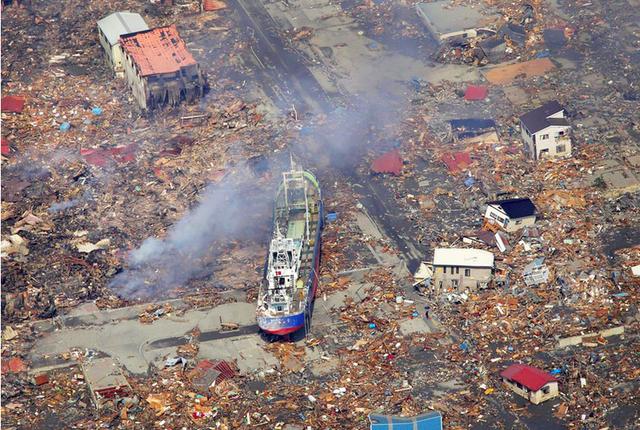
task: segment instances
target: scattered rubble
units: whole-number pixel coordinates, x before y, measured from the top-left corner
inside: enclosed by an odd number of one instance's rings
[[[66,428],[366,428],[381,428],[390,416],[415,425],[435,417],[447,428],[606,428],[633,428],[638,419],[639,233],[638,110],[637,12],[624,2],[510,2],[499,0],[435,2],[449,18],[464,9],[475,18],[472,26],[453,21],[436,46],[413,2],[376,1],[327,3],[308,9],[301,1],[278,2],[279,17],[261,36],[243,14],[267,16],[277,7],[249,1],[71,2],[5,2],[3,6],[2,69],[2,425],[7,428],[62,426]],[[268,204],[229,212],[230,199],[204,225],[223,225],[247,211],[252,229],[238,229],[193,251],[188,245],[204,237],[196,221],[164,246],[186,247],[155,266],[139,264],[169,232],[213,190],[240,176],[248,181],[244,197],[269,196],[289,153],[305,157],[322,182],[326,217],[317,297],[310,331],[299,338],[272,340],[230,314],[213,331],[200,330],[207,309],[239,302],[255,303],[270,229]],[[127,9],[140,14],[151,28],[175,25],[208,79],[209,91],[202,98],[151,113],[143,111],[123,81],[114,79],[96,35],[96,22],[111,12]],[[389,107],[371,119],[353,114],[372,107],[346,89],[345,80],[355,80],[358,58],[384,58],[394,50],[409,51],[435,73],[401,81],[403,104],[380,90]],[[527,158],[521,116],[553,100],[561,103],[571,139],[571,156],[557,159]],[[157,333],[139,346],[124,334],[97,341],[123,346],[122,354],[139,353],[146,373],[129,372],[118,360],[95,348],[77,348],[74,337],[90,326],[117,328],[124,319]],[[542,370],[559,390],[540,407],[513,394],[502,373],[514,364]],[[336,78],[321,82],[335,110],[318,112],[303,108],[291,94],[304,91],[290,81],[290,95],[276,82],[306,71],[320,82],[324,72]],[[68,334],[67,353],[35,357],[34,346],[53,332]],[[155,298],[129,296],[112,283],[132,270],[143,274],[135,286]],[[526,208],[490,223],[492,206],[524,199]],[[460,255],[484,259],[482,278],[463,283],[475,266]],[[338,27],[353,28],[352,38],[333,38],[326,32]],[[187,278],[166,275],[185,261],[191,262]],[[177,336],[160,332],[166,321],[181,326]],[[339,49],[346,49],[354,70],[347,69]],[[296,100],[281,113],[275,106],[283,100]],[[264,38],[278,38],[283,46],[264,43]],[[250,370],[245,363],[254,359],[262,365]],[[295,70],[286,61],[301,57]],[[289,27],[286,16],[299,20]]]

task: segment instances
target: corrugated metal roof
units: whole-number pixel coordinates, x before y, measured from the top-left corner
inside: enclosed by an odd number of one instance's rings
[[[449,266],[472,267],[493,267],[494,261],[494,255],[490,252],[484,250],[461,248],[436,248],[434,252],[434,257],[433,264],[436,266]]]
[[[375,414],[373,413],[369,414],[370,426],[370,430],[403,430],[407,429],[416,430],[442,430],[442,416],[439,411],[435,411],[414,417],[402,417],[390,415]]]
[[[140,14],[128,12],[115,12],[98,21],[98,26],[105,35],[109,43],[113,45],[117,43],[120,36],[131,33],[148,30],[149,28]]]
[[[146,76],[158,74],[174,73],[178,71],[183,67],[198,64],[188,50],[185,43],[180,36],[174,24],[169,26],[160,27],[121,38],[121,45],[124,51],[130,55],[137,66],[141,76]]]

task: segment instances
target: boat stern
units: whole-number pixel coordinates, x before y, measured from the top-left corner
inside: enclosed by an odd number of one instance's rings
[[[271,317],[260,315],[257,316],[257,322],[260,329],[267,333],[275,335],[286,335],[295,332],[304,326],[304,312],[285,316]]]

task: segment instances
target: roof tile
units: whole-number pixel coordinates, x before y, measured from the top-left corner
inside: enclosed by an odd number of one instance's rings
[[[131,56],[138,68],[141,76],[146,76],[159,74],[174,73],[185,67],[197,64],[197,62],[188,50],[185,43],[180,37],[175,25],[170,25],[121,37],[121,45],[124,51]]]

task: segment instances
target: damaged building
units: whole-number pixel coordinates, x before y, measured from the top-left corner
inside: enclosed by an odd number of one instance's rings
[[[126,78],[136,101],[142,109],[149,110],[166,105],[175,106],[184,101],[193,102],[204,94],[206,87],[206,80],[198,64],[187,48],[185,43],[180,36],[174,24],[122,36],[120,40],[124,56],[124,66]]]
[[[514,232],[524,227],[535,225],[536,217],[536,208],[532,201],[528,198],[516,198],[514,199],[508,199],[489,202],[484,217],[486,222],[494,224],[508,232]]]

